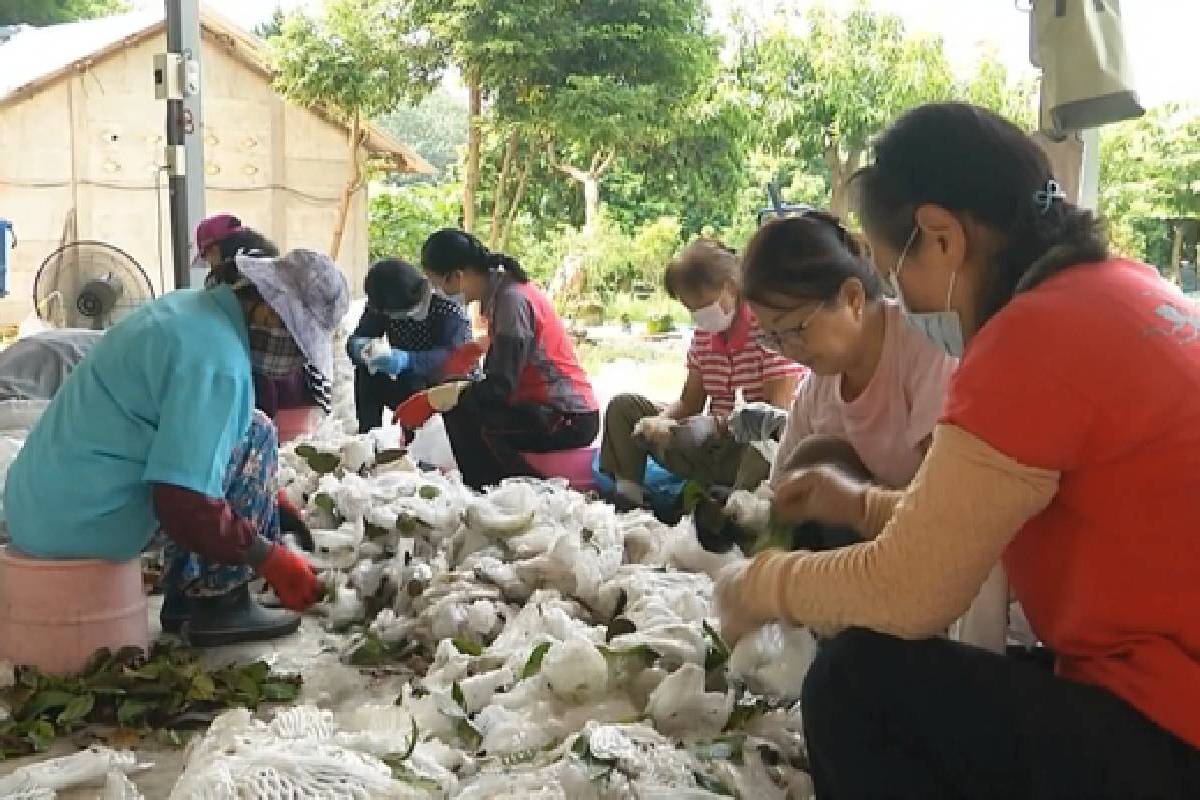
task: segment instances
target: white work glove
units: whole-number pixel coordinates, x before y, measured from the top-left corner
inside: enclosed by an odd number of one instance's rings
[[[677,426],[677,422],[673,419],[663,416],[648,416],[638,421],[633,428],[632,435],[633,439],[647,446],[659,448],[664,447],[670,439],[672,430]]]
[[[752,402],[736,408],[729,417],[730,432],[736,442],[743,444],[765,441],[776,437],[785,427],[788,417],[787,412],[766,402]]]

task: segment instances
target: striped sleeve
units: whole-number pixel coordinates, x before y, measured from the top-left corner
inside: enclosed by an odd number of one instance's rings
[[[703,372],[702,358],[704,354],[711,351],[709,339],[709,335],[703,332],[697,331],[693,334],[686,356],[686,366],[689,371]]]

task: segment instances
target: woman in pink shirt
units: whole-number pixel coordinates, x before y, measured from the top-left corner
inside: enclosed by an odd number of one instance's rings
[[[917,330],[906,324],[899,303],[884,297],[882,279],[863,254],[857,241],[830,214],[811,212],[800,216],[773,220],[761,227],[748,245],[742,260],[742,286],[763,330],[762,345],[810,367],[811,372],[796,394],[772,471],[773,486],[791,469],[830,459],[888,488],[905,488],[916,473],[942,410],[947,385],[957,362]],[[756,407],[740,411],[733,427],[740,432],[757,428],[750,436],[767,433],[784,422],[778,414],[765,414],[755,426]]]

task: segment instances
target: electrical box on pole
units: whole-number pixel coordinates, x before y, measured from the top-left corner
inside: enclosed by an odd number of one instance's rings
[[[167,43],[167,53],[155,55],[153,67],[156,99],[166,100],[166,147],[162,156],[169,188],[171,241],[174,270],[175,288],[184,288],[196,283],[191,266],[196,254],[192,252],[193,232],[205,213],[201,90],[201,30],[198,0],[165,0]],[[196,270],[201,277],[204,271]]]

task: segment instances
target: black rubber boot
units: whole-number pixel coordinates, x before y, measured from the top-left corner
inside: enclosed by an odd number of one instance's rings
[[[299,614],[285,610],[270,610],[263,607],[251,597],[248,585],[244,584],[224,595],[191,599],[191,616],[183,630],[184,637],[192,647],[209,647],[256,641],[270,640],[291,634],[298,629],[301,619]]]
[[[166,633],[177,634],[181,629],[183,624],[190,618],[191,610],[189,599],[179,590],[168,587],[163,590],[163,603],[160,613],[160,620],[162,631]]]

